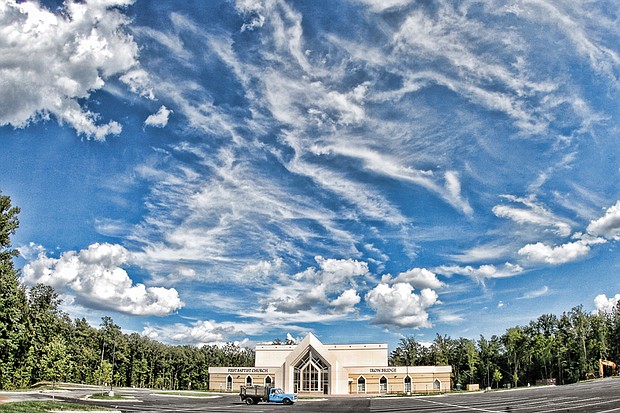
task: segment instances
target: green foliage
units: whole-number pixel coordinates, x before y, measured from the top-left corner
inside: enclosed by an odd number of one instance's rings
[[[17,255],[17,251],[11,248],[10,236],[14,234],[19,224],[17,217],[19,209],[11,206],[10,197],[2,195],[0,191],[0,389],[11,389],[20,385],[27,373],[21,369],[28,350],[29,333],[27,312],[28,308],[25,288],[19,281],[19,273],[15,270],[12,259]]]
[[[70,370],[71,360],[71,355],[67,352],[67,348],[65,341],[62,337],[56,336],[44,348],[41,363],[43,370],[45,379],[50,380],[54,383],[62,380],[66,378]]]
[[[497,385],[498,387],[503,377],[502,373],[496,368],[493,373],[493,380]]]
[[[526,326],[516,326],[508,329],[501,337],[492,336],[489,340],[482,336],[477,341],[464,338],[455,339],[438,335],[430,346],[423,346],[412,337],[408,337],[401,339],[398,347],[390,353],[389,365],[437,365],[448,364],[452,366],[453,384],[477,383],[483,387],[490,387],[511,384],[511,386],[533,384],[540,379],[555,379],[558,384],[567,384],[598,374],[598,359],[608,359],[616,362],[620,361],[620,304],[612,313],[586,314],[581,306],[575,308],[559,317],[552,315],[543,315]]]
[[[50,401],[26,401],[24,402],[12,402],[0,404],[0,413],[46,413],[52,411],[105,411],[110,410],[98,406],[94,406],[79,404],[73,404]]]

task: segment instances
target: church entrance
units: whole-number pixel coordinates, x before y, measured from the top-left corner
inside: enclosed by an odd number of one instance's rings
[[[319,355],[315,350],[310,347],[306,353],[296,364],[294,368],[294,386],[295,392],[320,392],[325,394],[329,394],[329,365]]]

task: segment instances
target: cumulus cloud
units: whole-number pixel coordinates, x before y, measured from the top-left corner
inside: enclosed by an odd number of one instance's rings
[[[620,294],[617,294],[613,297],[608,298],[605,294],[600,294],[595,297],[594,302],[595,308],[600,312],[612,313],[618,306],[619,301],[620,303]]]
[[[413,287],[407,283],[397,283],[391,286],[385,283],[381,283],[366,294],[365,298],[367,305],[376,312],[372,323],[386,325],[394,325],[405,328],[410,328],[431,327],[432,325],[429,319],[429,315],[426,310],[438,302],[438,296],[436,292],[427,288],[421,290],[419,294],[414,293]]]
[[[157,113],[150,115],[144,122],[145,126],[148,126],[162,128],[166,126],[168,122],[170,114],[173,112],[165,107],[167,106],[162,105],[159,109]]]
[[[616,201],[618,202],[607,210],[604,216],[592,222],[588,225],[587,230],[592,235],[604,237],[608,239],[620,240],[620,201]]]
[[[319,265],[324,281],[330,283],[341,283],[354,277],[361,276],[368,273],[368,265],[367,263],[351,259],[325,259],[318,255],[315,259]]]
[[[350,259],[327,259],[320,256],[315,256],[318,267],[312,267],[291,276],[283,275],[278,282],[273,284],[268,297],[262,301],[267,313],[277,312],[295,314],[306,311],[315,311],[320,312],[324,309],[333,314],[345,314],[355,311],[355,306],[361,300],[356,291],[356,278],[368,274],[368,263]]]
[[[535,263],[544,263],[554,265],[558,265],[563,264],[577,260],[589,254],[591,249],[589,245],[596,244],[605,243],[605,240],[601,238],[593,238],[585,237],[576,241],[567,243],[557,246],[550,246],[541,242],[526,245],[519,250],[518,254],[525,257],[529,261]]]
[[[339,297],[329,303],[332,307],[331,311],[334,313],[350,313],[355,311],[355,306],[361,301],[361,297],[357,293],[355,289],[348,289],[342,293]]]
[[[414,268],[407,271],[400,273],[397,277],[393,278],[389,275],[382,277],[382,282],[391,284],[398,283],[408,283],[415,288],[421,289],[425,288],[436,289],[442,288],[445,284],[437,278],[436,274],[424,268]]]
[[[84,250],[64,252],[59,258],[51,258],[42,253],[34,260],[25,265],[22,271],[23,281],[29,285],[40,283],[49,285],[60,291],[75,295],[77,301],[88,307],[106,309],[134,315],[166,315],[182,307],[184,303],[180,300],[178,293],[175,288],[148,287],[140,283],[134,285],[132,280],[121,266],[128,263],[130,254],[124,247],[115,244],[95,243]]]
[[[75,129],[78,133],[97,140],[104,140],[107,135],[118,135],[121,131],[121,125],[114,121],[98,123],[99,115],[83,108],[78,100],[89,97],[92,92],[103,88],[108,77],[126,74],[133,70],[133,74],[121,79],[134,91],[149,95],[145,87],[146,75],[138,66],[138,46],[124,28],[128,21],[119,10],[120,6],[131,4],[133,0],[66,2],[62,14],[49,11],[37,2],[18,2],[14,0],[1,0],[0,6],[0,52],[0,125],[11,125],[17,128],[25,127],[31,122],[54,117],[62,124],[66,123]]]

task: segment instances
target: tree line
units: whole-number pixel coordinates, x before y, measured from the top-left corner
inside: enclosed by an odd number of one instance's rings
[[[124,334],[110,317],[103,317],[99,328],[92,327],[84,318],[73,320],[60,310],[61,300],[52,287],[41,284],[28,288],[20,282],[19,273],[12,260],[19,253],[11,247],[10,238],[19,226],[18,218],[19,208],[11,206],[10,198],[0,193],[0,390],[28,387],[40,381],[63,381],[88,384],[146,387],[162,389],[208,389],[208,367],[217,366],[249,367],[254,365],[255,351],[230,343],[223,346],[207,345],[202,347],[166,345],[136,333]],[[599,359],[620,360],[620,304],[610,313],[587,314],[580,305],[560,316],[544,315],[526,325],[509,328],[502,336],[482,337],[477,340],[437,335],[433,343],[424,345],[411,337],[402,338],[397,348],[390,353],[389,364],[393,366],[414,365],[452,365],[454,384],[478,383],[484,387],[497,387],[510,384],[515,386],[553,378],[559,385],[594,376],[598,371]],[[295,344],[289,339],[276,339],[272,344]]]
[[[620,302],[611,313],[601,312],[594,314],[584,312],[583,307],[579,306],[558,316],[550,314],[541,316],[527,325],[509,328],[502,336],[493,335],[488,339],[481,335],[478,340],[462,338],[454,339],[438,334],[432,343],[424,345],[411,337],[402,338],[397,348],[390,353],[390,365],[452,365],[454,384],[477,383],[484,387],[512,386],[534,384],[539,380],[554,380],[558,384],[565,384],[599,376],[599,360],[610,360],[616,362],[620,361]]]

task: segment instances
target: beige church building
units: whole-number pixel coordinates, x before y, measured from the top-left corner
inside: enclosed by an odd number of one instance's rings
[[[209,367],[209,390],[238,392],[241,385],[268,385],[282,388],[286,392],[342,395],[347,394],[420,393],[433,393],[450,391],[452,366],[388,366],[388,344],[356,344],[334,345],[321,343],[311,332],[298,345],[262,345],[256,347],[255,367]]]

